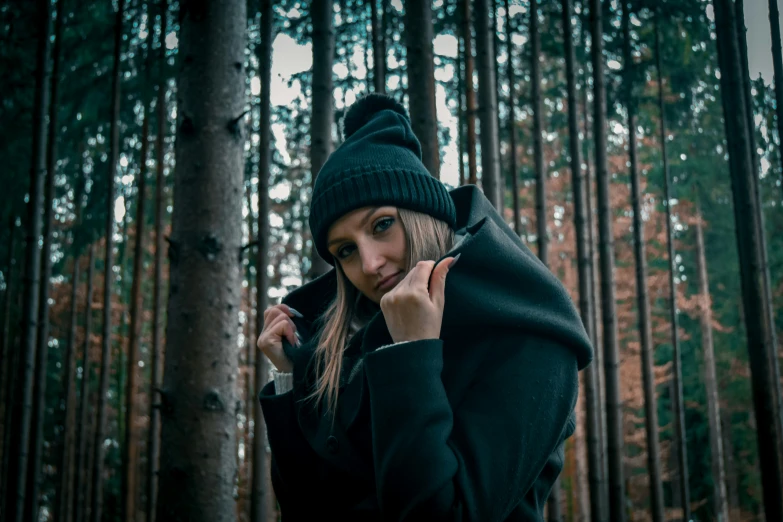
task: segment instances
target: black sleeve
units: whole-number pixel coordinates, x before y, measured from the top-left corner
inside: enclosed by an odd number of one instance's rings
[[[379,502],[384,517],[391,520],[486,521],[504,520],[531,487],[560,440],[575,405],[578,389],[576,356],[563,346],[551,341],[513,334],[476,344],[475,350],[487,350],[480,368],[475,368],[475,380],[458,406],[452,411],[441,379],[444,346],[442,340],[428,340],[406,343],[368,354],[365,363],[370,392],[374,460]]]
[[[310,515],[308,507],[318,492],[323,490],[321,472],[320,459],[304,438],[297,421],[292,390],[282,394],[275,394],[274,381],[270,381],[260,392],[259,397],[267,429],[267,435],[271,451],[271,474],[273,486],[284,520],[289,521],[307,520]],[[302,495],[307,495],[308,502],[301,502]]]

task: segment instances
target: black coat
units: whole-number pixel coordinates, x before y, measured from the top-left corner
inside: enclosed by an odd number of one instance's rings
[[[516,236],[477,188],[468,185],[451,191],[458,213],[457,231],[466,236],[449,255],[463,254],[446,280],[444,319],[440,339],[411,342],[376,350],[392,342],[380,311],[346,347],[338,410],[333,422],[304,400],[313,382],[312,357],[317,320],[336,292],[333,271],[289,294],[283,301],[306,316],[295,321],[305,340],[298,349],[284,345],[294,364],[294,390],[277,395],[271,382],[259,393],[272,453],[272,479],[284,522],[315,520],[537,521],[543,519],[543,506],[563,465],[564,442],[575,430],[574,408],[578,391],[577,372],[592,361],[592,348],[571,299],[560,283]]]

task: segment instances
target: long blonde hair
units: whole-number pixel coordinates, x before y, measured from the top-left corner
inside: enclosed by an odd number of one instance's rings
[[[335,262],[337,288],[336,297],[324,313],[318,344],[315,351],[315,362],[316,378],[315,389],[307,398],[316,400],[317,406],[326,401],[327,411],[333,414],[336,410],[342,366],[343,352],[348,341],[352,324],[363,325],[371,319],[378,309],[376,305],[361,293],[346,277],[339,263]],[[407,250],[406,274],[421,260],[436,260],[443,256],[451,249],[454,242],[454,232],[446,223],[427,214],[399,208],[399,217],[404,230]]]

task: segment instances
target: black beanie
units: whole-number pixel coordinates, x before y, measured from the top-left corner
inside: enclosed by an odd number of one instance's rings
[[[421,144],[411,130],[409,115],[401,104],[389,96],[378,94],[370,94],[358,100],[351,106],[343,120],[344,143],[332,153],[317,175],[312,195],[309,223],[314,243],[321,257],[333,265],[333,259],[327,247],[328,228],[345,214],[362,207],[391,205],[427,214],[443,221],[454,229],[456,222],[456,209],[447,188],[429,173],[421,160]]]

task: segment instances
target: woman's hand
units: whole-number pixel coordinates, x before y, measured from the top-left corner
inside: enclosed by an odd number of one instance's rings
[[[380,306],[393,341],[397,343],[409,341],[439,338],[445,302],[445,282],[449,269],[457,258],[446,258],[436,267],[434,261],[421,261],[390,291],[381,298]]]
[[[264,312],[264,327],[257,341],[257,346],[272,362],[279,372],[293,372],[293,364],[283,351],[282,342],[283,336],[291,344],[295,346],[299,344],[296,334],[296,328],[291,318],[297,316],[298,312],[283,304],[268,307]]]

